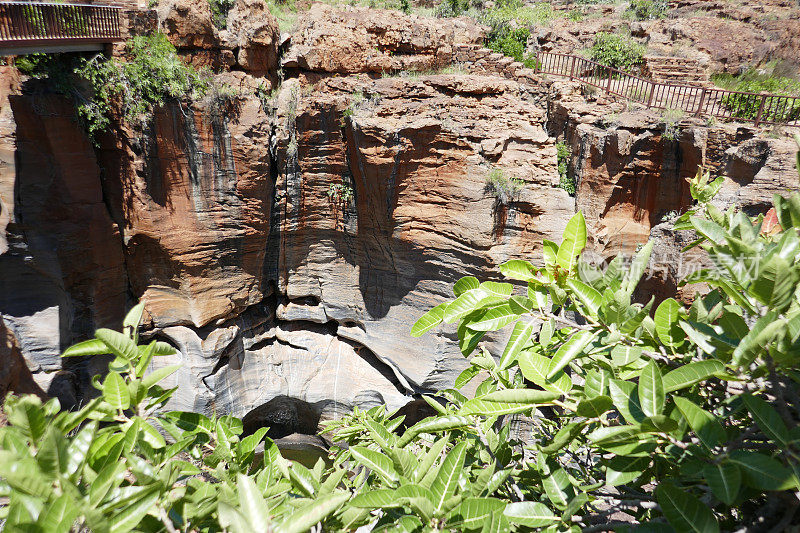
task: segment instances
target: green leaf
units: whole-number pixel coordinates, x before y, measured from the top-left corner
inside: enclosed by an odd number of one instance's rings
[[[457,297],[470,290],[477,289],[480,285],[478,279],[473,276],[464,276],[457,281],[454,285],[453,288],[454,295]]]
[[[516,360],[518,355],[524,346],[530,341],[534,328],[533,324],[520,321],[516,323],[507,343],[505,349],[498,365],[498,370],[504,370],[513,364]]]
[[[492,416],[504,414],[509,414],[526,411],[537,405],[549,403],[558,398],[560,394],[547,391],[540,391],[528,389],[507,389],[493,392],[479,398],[475,398],[465,403],[458,413],[462,415],[479,415]]]
[[[510,296],[513,290],[513,286],[509,283],[501,282],[487,281],[480,284],[480,288],[488,293],[493,296],[496,296],[502,298],[506,298]]]
[[[725,461],[718,463],[706,464],[703,468],[703,473],[712,491],[717,498],[728,505],[733,505],[739,492],[741,485],[741,472],[736,464]]]
[[[654,240],[649,240],[636,254],[623,280],[621,288],[630,296],[634,291],[646,269],[650,259],[654,244]]]
[[[537,269],[527,261],[515,259],[504,262],[500,266],[500,271],[505,277],[528,282],[534,280]]]
[[[557,259],[557,263],[565,270],[572,272],[577,262],[577,258],[581,253],[585,247],[587,242],[587,232],[585,220],[583,214],[579,211],[569,221],[564,231],[563,240],[558,250]]]
[[[715,244],[724,244],[726,241],[726,232],[721,226],[709,220],[698,217],[691,217],[690,222],[698,234],[713,242]]]
[[[605,427],[601,427],[591,432],[587,437],[591,442],[600,445],[633,440],[640,436],[643,432],[640,425],[636,424],[632,425],[626,425]]]
[[[567,279],[567,285],[572,291],[574,295],[583,306],[587,312],[589,317],[593,318],[597,317],[598,310],[603,301],[601,294],[595,289],[583,282],[577,279]]]
[[[164,367],[158,368],[149,374],[145,375],[142,380],[142,386],[147,389],[160,382],[181,368],[180,363],[175,365],[171,365]]]
[[[638,387],[638,392],[641,408],[645,415],[650,417],[660,415],[664,409],[665,401],[665,393],[662,376],[656,362],[652,359],[642,370],[640,375]]]
[[[568,503],[571,496],[570,492],[571,486],[568,475],[563,468],[558,467],[552,470],[550,474],[542,477],[542,484],[548,497],[553,504],[558,507],[563,509]]]
[[[110,521],[110,531],[113,533],[125,533],[137,526],[146,515],[149,510],[158,500],[161,494],[161,490],[160,486],[155,486],[150,488],[146,488],[140,493],[129,500],[123,500],[118,503],[120,509],[112,514]]]
[[[122,333],[108,329],[102,328],[95,332],[96,338],[102,341],[107,346],[111,353],[128,361],[135,361],[139,354],[137,344],[129,337]]]
[[[612,361],[615,367],[625,366],[636,361],[641,357],[643,350],[641,347],[617,345],[613,348],[611,352]]]
[[[78,507],[65,493],[47,505],[37,521],[43,532],[52,533],[69,533],[75,519],[78,515]]]
[[[545,263],[548,267],[553,266],[557,263],[557,258],[559,247],[555,242],[544,239],[543,242],[543,247],[542,252]]]
[[[434,498],[433,503],[436,511],[441,510],[445,501],[455,494],[458,483],[459,476],[461,475],[465,460],[468,443],[462,442],[454,447],[448,454],[442,462],[437,476],[430,488]]]
[[[488,520],[494,511],[502,510],[506,506],[505,502],[495,498],[466,498],[452,513],[454,520],[449,526],[461,525],[463,529],[471,529],[480,528],[486,520]]]
[[[668,298],[662,302],[656,310],[654,318],[656,326],[656,332],[661,342],[668,347],[677,347],[683,343],[685,335],[680,327],[679,322],[680,312],[682,308],[680,304],[673,298]]]
[[[103,396],[106,402],[114,409],[123,410],[127,409],[130,405],[130,396],[128,387],[121,375],[115,372],[110,372],[106,377],[103,386]]]
[[[609,396],[602,395],[589,399],[585,399],[581,400],[577,407],[576,415],[587,418],[598,418],[613,407],[613,401]]]
[[[798,487],[798,480],[792,471],[785,467],[776,459],[760,453],[741,450],[735,450],[730,455],[729,460],[740,468],[744,480],[747,485],[758,490],[767,491],[776,491],[794,489]]]
[[[485,290],[479,288],[469,290],[460,295],[454,300],[447,305],[443,319],[446,323],[451,323],[468,314],[478,308],[482,301],[490,296]]]
[[[775,311],[771,311],[756,321],[750,331],[741,341],[733,353],[732,360],[732,364],[742,367],[746,366],[753,362],[758,355],[763,352],[768,345],[773,341],[775,336],[785,327],[785,322],[778,318],[778,313]]]
[[[241,512],[231,505],[224,501],[219,501],[217,506],[219,517],[219,521],[221,526],[232,533],[251,533],[252,527]]]
[[[552,359],[550,367],[547,376],[548,380],[552,378],[575,358],[581,355],[584,349],[594,338],[594,334],[586,330],[580,330],[574,334],[566,342],[561,345]]]
[[[562,449],[581,433],[587,423],[582,421],[580,422],[570,422],[565,425],[558,431],[550,444],[540,448],[543,453],[548,455],[556,452]]]
[[[719,526],[712,511],[698,499],[684,490],[680,489],[669,483],[661,483],[656,489],[656,498],[663,513],[670,525],[679,533],[719,533]]]
[[[123,321],[123,331],[129,334],[135,343],[138,342],[138,329],[143,313],[145,307],[144,302],[140,302],[129,311]]]
[[[681,396],[675,396],[674,400],[676,405],[692,429],[706,448],[712,449],[726,440],[726,435],[725,431],[719,422],[714,416],[693,403],[689,400]]]
[[[350,493],[337,493],[320,497],[290,514],[285,519],[276,529],[276,533],[305,533],[315,525],[337,510],[351,497]]]
[[[759,428],[768,436],[787,447],[791,439],[788,429],[776,410],[765,401],[759,397],[754,396],[750,394],[745,394],[743,398],[745,404]]]
[[[489,309],[478,317],[475,321],[467,324],[468,328],[475,331],[490,331],[500,329],[518,319],[520,315],[514,311],[509,303],[505,303]]]
[[[355,507],[375,509],[379,508],[394,507],[399,505],[394,496],[395,492],[393,489],[373,489],[357,494],[348,504]]]
[[[651,456],[635,457],[618,456],[613,458],[606,463],[606,480],[605,484],[608,486],[615,486],[628,484],[639,478],[643,472],[647,469],[651,461]]]
[[[269,510],[265,501],[254,481],[249,477],[239,473],[237,476],[237,487],[241,511],[254,532],[259,533],[263,533],[268,530],[269,518]]]
[[[406,431],[398,442],[398,447],[404,447],[420,434],[427,433],[437,433],[454,429],[459,429],[470,425],[470,420],[460,416],[451,415],[444,417],[433,417],[421,421],[406,430]]]
[[[362,446],[352,446],[350,451],[354,458],[360,463],[375,471],[389,483],[394,484],[399,481],[399,477],[393,466],[391,460],[383,454]]]
[[[431,309],[416,321],[411,330],[410,335],[413,337],[420,337],[425,333],[438,325],[443,321],[445,312],[450,302],[444,302]]]
[[[91,339],[76,344],[68,348],[63,352],[62,357],[71,357],[88,356],[105,355],[111,353],[111,351],[105,343],[99,339]]]
[[[609,392],[615,406],[626,421],[630,424],[635,424],[641,422],[645,417],[644,413],[639,402],[639,397],[636,384],[626,381],[612,379],[609,384]]]
[[[538,502],[518,502],[510,503],[504,508],[503,515],[512,523],[533,528],[544,527],[554,522],[558,519],[554,514],[545,504]]]
[[[682,389],[706,379],[724,370],[724,364],[719,361],[711,359],[707,360],[689,363],[667,373],[663,378],[664,391],[667,393]]]
[[[568,393],[572,388],[572,382],[570,377],[566,373],[562,371],[557,374],[551,379],[546,379],[548,374],[551,362],[548,358],[532,351],[526,350],[519,354],[518,360],[518,364],[524,377],[535,384],[552,392],[557,392],[562,395]]]

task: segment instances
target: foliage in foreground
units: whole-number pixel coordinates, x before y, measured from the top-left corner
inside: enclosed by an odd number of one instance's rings
[[[800,342],[800,195],[773,198],[778,225],[732,208],[723,213],[710,202],[722,183],[701,172],[689,183],[697,205],[676,221],[676,228],[693,230],[714,264],[684,280],[710,287],[689,306],[670,298],[656,306],[632,301],[654,244],[647,243],[627,265],[617,257],[602,271],[580,259],[588,234],[580,212],[567,225],[562,243],[543,242],[543,267],[516,259],[500,266],[502,274],[527,288],[517,295],[514,284],[464,277],[453,286],[454,299],[430,310],[411,329],[417,337],[445,322],[457,324],[458,342],[470,365],[444,395],[450,403],[429,402],[439,413],[396,435],[401,419],[390,420],[382,407],[361,411],[327,426],[340,445],[327,464],[321,460],[312,468],[284,460],[264,429],[242,439],[242,421],[228,416],[210,418],[196,413],[159,412],[174,390],[159,385],[175,368],[151,364],[155,357],[173,350],[162,343],[138,344],[139,305],[126,318],[123,333],[100,329],[94,339],[68,349],[64,356],[114,355],[106,377],[93,380],[100,395],[75,413],[59,413],[56,399],[43,404],[34,396],[8,397],[4,409],[10,425],[0,429],[0,495],[10,499],[2,511],[7,532],[65,531],[86,527],[94,531],[199,531],[264,532],[341,531],[368,524],[375,530],[573,531],[607,525],[610,515],[623,511],[641,531],[715,532],[771,520],[778,531],[795,520],[800,460],[798,397]],[[503,352],[493,357],[480,342],[488,332],[508,327],[512,332]],[[506,415],[529,415],[533,432],[518,440]],[[457,390],[474,379],[482,379],[472,400]]]

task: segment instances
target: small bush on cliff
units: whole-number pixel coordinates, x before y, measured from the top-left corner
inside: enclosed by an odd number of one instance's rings
[[[658,19],[663,18],[666,16],[668,9],[668,4],[667,0],[632,0],[628,8],[627,12],[636,19],[641,21]]]
[[[531,31],[527,28],[517,28],[515,29],[494,32],[494,36],[489,40],[487,46],[495,51],[515,59],[516,61],[521,62],[528,68],[534,68],[536,64],[536,59],[530,54],[526,52],[527,42]]]
[[[207,77],[182,62],[173,46],[163,34],[157,33],[152,35],[135,37],[127,43],[126,61],[111,59],[98,55],[87,61],[76,72],[90,83],[91,91],[88,100],[78,106],[79,114],[86,120],[91,135],[103,130],[108,126],[110,113],[115,102],[120,105],[125,119],[131,121],[150,114],[153,108],[162,105],[169,99],[187,97],[197,97],[205,93],[209,86]]]
[[[615,68],[628,71],[634,70],[642,65],[644,61],[645,47],[637,43],[630,38],[619,34],[605,32],[601,32],[596,35],[593,46],[589,50],[590,58],[595,62]]]
[[[488,173],[486,183],[486,190],[496,198],[499,203],[505,205],[514,200],[518,197],[525,184],[523,180],[517,178],[506,176],[503,170],[498,168],[492,168]]]
[[[557,154],[557,164],[559,176],[559,186],[572,196],[574,196],[576,192],[576,186],[574,178],[569,176],[569,164],[572,153],[568,145],[563,142],[559,142],[556,144]]]
[[[208,0],[212,14],[212,19],[216,27],[220,29],[225,29],[227,25],[227,18],[228,12],[232,9],[235,4],[235,0]]]

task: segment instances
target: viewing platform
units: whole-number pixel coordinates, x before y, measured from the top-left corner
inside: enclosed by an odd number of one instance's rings
[[[34,53],[51,53],[102,50],[104,46],[124,39],[123,16],[126,11],[139,8],[138,2],[108,2],[101,4],[82,4],[31,2],[0,2],[0,55],[20,55]]]

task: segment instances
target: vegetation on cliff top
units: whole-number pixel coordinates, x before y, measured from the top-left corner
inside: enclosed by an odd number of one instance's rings
[[[543,241],[543,267],[515,259],[499,266],[508,283],[464,277],[453,286],[453,299],[431,309],[410,330],[418,337],[445,323],[456,324],[458,345],[470,364],[443,395],[448,405],[428,402],[438,413],[395,435],[402,419],[389,419],[383,407],[358,411],[326,427],[339,444],[330,458],[310,468],[284,459],[264,428],[246,437],[237,418],[161,411],[174,390],[163,381],[178,368],[154,363],[173,348],[160,342],[139,345],[140,304],[125,319],[123,332],[99,329],[95,338],[67,349],[64,357],[112,354],[108,375],[92,380],[100,395],[76,412],[59,412],[57,399],[43,404],[36,396],[8,397],[3,409],[10,425],[0,429],[0,495],[9,499],[1,511],[6,531],[200,531],[263,532],[342,531],[368,525],[375,531],[479,530],[484,531],[593,531],[642,525],[644,531],[718,532],[768,521],[779,531],[796,521],[800,470],[800,399],[798,395],[800,352],[800,195],[774,198],[774,212],[754,218],[733,207],[723,213],[711,201],[723,182],[701,171],[689,183],[696,205],[675,222],[676,230],[693,230],[711,263],[683,280],[709,287],[689,305],[671,298],[639,304],[634,298],[654,245],[646,243],[629,263],[621,255],[601,269],[582,260],[588,232],[581,212],[568,222],[561,244]],[[502,353],[492,354],[480,343],[487,333],[508,327],[512,333]],[[534,430],[528,435],[513,434],[506,415],[527,414]],[[474,379],[482,379],[471,400],[458,391]]]
[[[209,77],[184,63],[177,54],[174,47],[163,34],[157,33],[152,35],[135,37],[127,42],[125,60],[109,59],[100,54],[88,59],[72,54],[36,54],[18,58],[16,64],[21,71],[31,76],[48,80],[52,89],[75,98],[77,110],[91,137],[103,131],[109,126],[113,109],[120,109],[125,120],[134,121],[149,116],[154,108],[163,105],[168,99],[203,96],[210,86]]]

